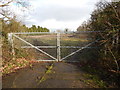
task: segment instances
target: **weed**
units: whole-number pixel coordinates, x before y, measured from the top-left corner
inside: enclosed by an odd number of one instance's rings
[[[84,81],[88,83],[93,83],[93,85],[96,85],[101,88],[106,88],[106,83],[102,80],[96,75],[88,74],[83,74],[84,77],[88,79]]]
[[[32,64],[29,65],[31,69],[33,66]]]
[[[48,67],[47,68],[46,74],[53,72],[51,71],[53,67],[53,64]]]
[[[40,80],[38,84],[39,84],[47,79],[43,76]]]
[[[51,70],[47,70],[46,73],[47,74],[51,73],[52,71]]]
[[[45,76],[47,75],[45,74],[48,74],[52,72],[51,69],[52,71],[53,65],[52,63],[50,66],[46,66],[47,70],[44,75],[43,77],[42,75],[42,77],[38,83],[37,85],[38,85],[42,82],[46,80]]]

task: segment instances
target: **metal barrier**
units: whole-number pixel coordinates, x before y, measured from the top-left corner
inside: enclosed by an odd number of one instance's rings
[[[68,61],[70,60],[65,60],[68,58],[76,54],[82,50],[86,48],[93,48],[91,47],[90,46],[99,40],[95,40],[91,38],[88,38],[94,35],[89,35],[85,33],[87,32],[71,33],[57,33],[41,32],[19,32],[17,33],[9,33],[8,35],[8,39],[10,43],[11,43],[13,56],[15,56],[15,50],[13,50],[17,47],[19,47],[23,49],[34,49],[42,53],[43,56],[40,57],[43,57],[39,60],[37,61]],[[49,57],[50,58],[52,59],[44,60],[44,55]],[[73,60],[69,62],[74,62],[74,60]],[[17,43],[18,41],[22,41],[18,43]],[[92,33],[90,32],[89,32],[87,33]],[[96,33],[95,31],[94,33]],[[83,34],[84,33],[86,34]]]

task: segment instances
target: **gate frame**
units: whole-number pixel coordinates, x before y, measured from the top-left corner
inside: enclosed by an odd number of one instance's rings
[[[33,45],[27,41],[23,39],[16,35],[25,34],[52,34],[50,32],[19,32],[17,33],[8,33],[8,40],[10,43],[12,48],[13,60],[15,59],[15,52],[14,47],[15,49],[14,44],[14,38],[16,38],[20,40],[29,45],[31,46],[23,46],[23,48],[33,48],[48,56],[52,58],[54,60],[36,60],[39,61],[57,61],[57,62],[61,61],[65,61],[65,59],[73,55],[82,50],[86,48],[90,48],[88,47],[96,42],[98,42],[98,40],[95,40],[95,41],[88,44],[83,47],[75,46],[61,46],[60,43],[60,32],[54,33],[53,34],[56,34],[57,45],[55,46],[37,46]],[[60,48],[77,48],[79,49],[75,51],[62,58],[61,57],[61,53]],[[39,48],[57,48],[57,58],[54,57],[41,49]],[[88,31],[91,32],[93,31]],[[94,32],[96,32],[95,30]],[[98,30],[97,32],[99,32]]]

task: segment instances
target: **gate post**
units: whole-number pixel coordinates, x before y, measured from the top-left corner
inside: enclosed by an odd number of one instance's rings
[[[8,33],[8,41],[10,42],[12,49],[12,57],[13,55],[12,59],[15,60],[15,55],[14,44],[14,40],[13,33]]]
[[[57,58],[59,62],[61,58],[60,55],[60,34],[61,33],[57,32]]]

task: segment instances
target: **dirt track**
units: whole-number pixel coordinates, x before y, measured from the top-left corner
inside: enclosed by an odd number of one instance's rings
[[[57,63],[54,63],[52,68],[50,72],[49,73],[45,73],[47,69],[47,67],[51,65],[51,63],[34,63],[32,67],[28,67],[23,69],[18,70],[16,73],[12,73],[3,77],[3,88],[90,88],[92,87],[82,81],[83,79],[84,81],[84,77],[82,76],[83,72],[76,66],[72,64],[68,63],[58,62],[60,63],[55,62]],[[44,80],[40,81],[43,76],[44,76]]]

